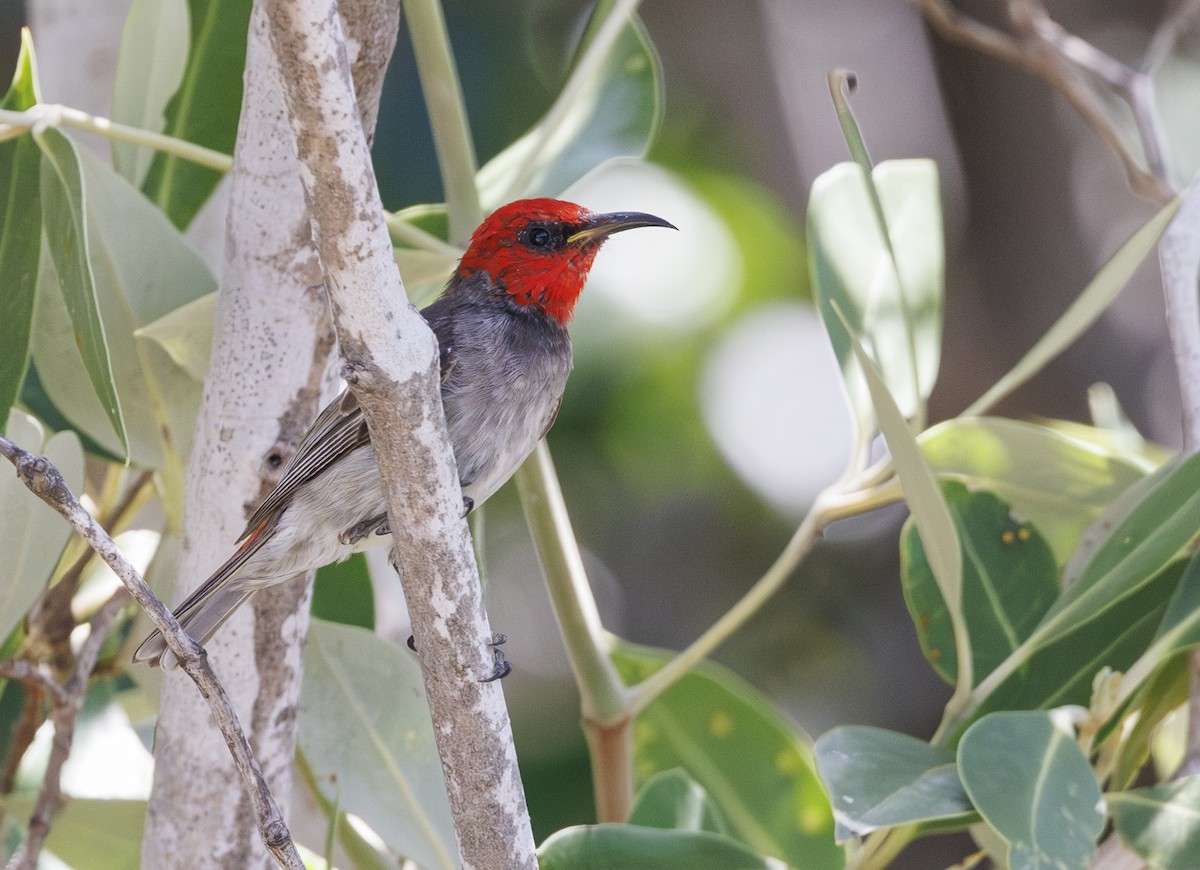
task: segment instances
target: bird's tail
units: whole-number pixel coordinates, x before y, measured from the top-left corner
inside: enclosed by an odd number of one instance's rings
[[[211,637],[254,590],[244,588],[230,588],[226,585],[215,585],[210,590],[201,590],[205,593],[188,599],[174,614],[182,627],[193,639],[202,644],[206,643]],[[178,664],[176,656],[168,649],[161,633],[155,629],[137,649],[133,657],[134,662],[145,662],[153,666],[160,666],[165,670],[173,670]]]

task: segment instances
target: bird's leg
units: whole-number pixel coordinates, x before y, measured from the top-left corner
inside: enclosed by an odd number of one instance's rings
[[[390,534],[390,528],[386,513],[362,521],[341,532],[338,539],[344,545],[353,545],[372,534],[381,536]]]

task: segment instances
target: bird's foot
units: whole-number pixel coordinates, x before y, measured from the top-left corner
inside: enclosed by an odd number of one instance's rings
[[[506,658],[500,648],[507,640],[507,636],[501,633],[495,633],[487,646],[493,651],[493,669],[489,674],[480,680],[480,682],[490,682],[505,678],[512,670],[512,665]],[[410,635],[406,643],[409,649],[416,653],[415,636]]]
[[[473,511],[475,504],[474,499],[469,497],[463,496],[463,502],[464,512],[462,516],[465,518],[467,516]]]
[[[481,679],[481,682],[492,682],[506,677],[512,670],[512,665],[506,658],[500,648],[507,640],[506,634],[496,633],[488,645],[493,651],[493,670],[489,675]]]
[[[369,518],[354,525],[339,534],[339,541],[345,545],[353,545],[372,534],[380,536],[391,534],[387,514]]]

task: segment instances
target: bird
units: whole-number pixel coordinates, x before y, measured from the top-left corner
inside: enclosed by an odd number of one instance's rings
[[[548,198],[519,200],[500,207],[479,225],[440,297],[420,312],[439,342],[442,402],[466,512],[481,504],[508,480],[554,423],[573,361],[568,325],[598,251],[611,235],[638,227],[677,228],[661,217],[639,212],[596,213],[574,203]],[[391,540],[384,488],[363,414],[353,394],[346,388],[319,415],[299,443],[276,485],[250,517],[232,555],[173,611],[178,622],[193,639],[204,645],[252,593]],[[137,648],[132,660],[170,669],[179,664],[157,629]]]

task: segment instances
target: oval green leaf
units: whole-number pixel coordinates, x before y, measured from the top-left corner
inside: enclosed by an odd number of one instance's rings
[[[1014,870],[1047,870],[1051,868],[1085,868],[1096,850],[1096,841],[1105,824],[1104,802],[1093,771],[1072,735],[1057,727],[1049,714],[1038,712],[1004,712],[984,717],[967,730],[958,747],[958,768],[969,797],[988,825],[1009,844],[1009,866]]]
[[[966,825],[974,818],[972,806],[962,786],[953,754],[907,735],[868,726],[842,726],[823,735],[814,746],[817,767],[829,793],[838,827],[838,841],[878,829],[925,822],[951,822]]]
[[[720,808],[700,784],[680,768],[657,774],[649,779],[638,793],[628,820],[629,824],[647,827],[677,830],[704,831],[726,835],[730,834],[730,826]]]
[[[664,870],[670,868],[693,870],[786,870],[786,865],[780,861],[756,855],[744,846],[724,836],[706,831],[682,831],[616,824],[568,827],[550,836],[537,851],[539,870]]]

